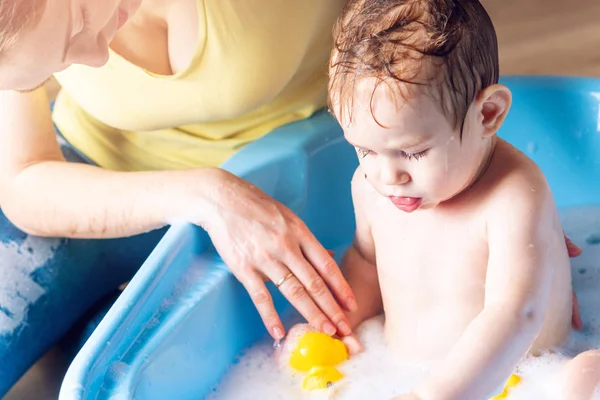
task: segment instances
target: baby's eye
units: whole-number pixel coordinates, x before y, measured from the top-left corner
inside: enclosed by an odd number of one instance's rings
[[[356,148],[357,156],[358,154],[359,158],[363,158],[368,155],[371,151],[366,149],[358,148]]]
[[[411,160],[418,160],[424,158],[427,154],[429,150],[430,149],[426,149],[426,150],[420,152],[414,153],[408,153],[402,152],[403,155],[406,159]]]

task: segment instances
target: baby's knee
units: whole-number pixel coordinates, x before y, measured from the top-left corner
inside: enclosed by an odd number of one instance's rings
[[[600,377],[600,350],[590,350],[577,355],[574,359],[568,362],[566,366],[566,372],[567,376],[571,375],[572,377],[579,376]]]
[[[568,362],[565,368],[565,398],[571,400],[595,400],[598,395],[598,389],[600,381],[600,350],[592,350],[580,354],[572,360]]]

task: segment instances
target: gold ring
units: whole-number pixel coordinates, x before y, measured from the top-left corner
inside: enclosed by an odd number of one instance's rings
[[[278,288],[289,279],[294,276],[291,272],[283,278],[281,279],[275,284],[276,288]]]

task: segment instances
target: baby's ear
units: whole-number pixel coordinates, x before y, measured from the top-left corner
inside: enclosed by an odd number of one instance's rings
[[[498,84],[494,84],[482,90],[477,97],[476,103],[478,112],[478,118],[484,130],[484,137],[489,137],[495,134],[499,130],[507,115],[512,102],[512,95],[510,91],[506,86]]]

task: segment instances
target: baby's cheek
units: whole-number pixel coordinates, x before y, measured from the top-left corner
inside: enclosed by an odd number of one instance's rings
[[[428,193],[437,200],[441,200],[441,199],[446,197],[451,190],[450,189],[453,183],[453,173],[443,170],[436,170],[431,172],[428,176],[424,177],[424,185],[427,189],[427,193]]]
[[[464,188],[464,184],[468,183],[470,172],[468,168],[464,168],[464,166],[463,166],[450,163],[439,165],[431,175],[431,181],[430,183],[432,188],[437,188],[438,193],[442,196],[454,195],[458,191]]]

